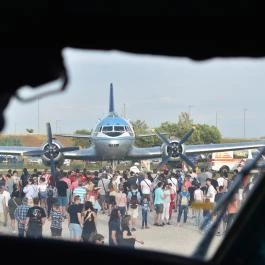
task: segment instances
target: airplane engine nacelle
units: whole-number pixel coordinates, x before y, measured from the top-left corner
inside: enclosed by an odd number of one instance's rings
[[[62,165],[64,161],[64,157],[63,153],[58,150],[61,148],[62,148],[62,144],[57,141],[54,141],[53,139],[51,147],[48,143],[45,143],[42,147],[43,151],[43,155],[41,157],[44,165],[49,166],[50,164],[51,159],[53,158],[56,165]]]
[[[170,142],[170,144],[166,144],[164,143],[162,147],[163,151],[163,156],[169,158],[169,161],[177,161],[181,159],[180,156],[180,154],[183,154],[185,149],[183,144],[179,144],[179,141],[177,140],[169,140]]]

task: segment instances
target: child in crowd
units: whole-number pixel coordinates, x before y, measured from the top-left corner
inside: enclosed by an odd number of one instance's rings
[[[144,196],[142,203],[142,228],[143,230],[145,226],[146,229],[149,229],[149,227],[147,223],[148,211],[150,208],[150,206],[148,200],[146,196]]]
[[[54,203],[52,209],[50,213],[51,223],[50,229],[51,229],[52,238],[53,237],[61,237],[62,233],[62,226],[63,218],[63,214],[60,210],[60,204],[56,203]]]

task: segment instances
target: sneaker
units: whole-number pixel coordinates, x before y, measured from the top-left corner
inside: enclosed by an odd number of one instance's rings
[[[147,226],[144,228],[148,229],[151,227]]]
[[[144,226],[142,226],[141,229],[144,229]]]
[[[167,222],[167,225],[171,225],[171,223],[169,222]]]

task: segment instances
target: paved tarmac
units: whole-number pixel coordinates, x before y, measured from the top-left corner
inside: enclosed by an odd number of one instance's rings
[[[136,242],[135,247],[145,249],[187,256],[191,255],[202,238],[204,234],[197,229],[199,228],[193,225],[194,219],[188,218],[187,223],[180,226],[176,226],[177,213],[173,214],[171,225],[166,225],[162,227],[158,227],[153,225],[154,221],[154,213],[152,212],[148,215],[149,220],[148,220],[150,229],[141,229],[141,224],[139,221],[136,228],[137,230],[132,234],[135,234],[137,239],[144,241],[144,246]],[[99,213],[97,217],[97,227],[98,233],[101,233],[105,238],[105,244],[108,244],[108,224],[109,216]],[[222,240],[223,236],[215,236],[215,237],[209,250],[209,255],[214,252]],[[65,220],[63,223],[62,239],[69,240],[68,220]],[[50,226],[50,221],[46,220],[43,231],[43,237],[51,237]],[[0,226],[0,233],[6,233],[14,235],[17,234],[12,234],[9,225],[6,227]],[[141,215],[138,220],[141,221]]]

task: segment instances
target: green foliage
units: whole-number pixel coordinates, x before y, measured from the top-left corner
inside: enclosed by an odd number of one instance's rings
[[[22,145],[19,139],[15,138],[7,137],[9,138],[4,138],[0,139],[0,145],[3,146],[22,146]]]
[[[220,143],[221,141],[221,135],[219,131],[215,126],[211,126],[204,124],[195,124],[194,125],[193,120],[191,120],[188,113],[183,112],[179,115],[179,119],[177,123],[164,122],[156,129],[161,132],[168,133],[170,137],[174,137],[180,139],[188,132],[193,128],[195,128],[195,129],[190,137],[186,142],[186,144],[201,144],[216,143]]]
[[[34,131],[34,129],[28,129],[28,128],[25,130],[29,133],[33,133]]]
[[[203,143],[207,144],[214,143],[220,143],[221,141],[221,134],[219,130],[214,126],[210,126],[206,124],[200,125],[201,124],[197,125],[200,132],[200,138],[202,142]]]
[[[131,123],[133,127],[135,134],[137,135],[146,133],[149,127],[146,123],[145,121],[137,120],[136,121],[132,121]]]
[[[73,144],[76,146],[81,146],[83,148],[88,148],[91,144],[91,143],[90,139],[80,138],[73,138]],[[77,130],[73,133],[75,134],[90,135],[91,133],[92,132],[84,129],[80,129],[82,130]]]
[[[143,134],[147,134],[149,133],[148,131],[149,127],[146,123],[145,121],[139,120],[135,120],[137,121],[132,121],[131,123],[133,127],[134,131],[136,135],[136,137],[139,135]],[[147,147],[153,145],[153,141],[152,137],[138,137],[140,138],[136,138],[135,145],[141,147]]]

